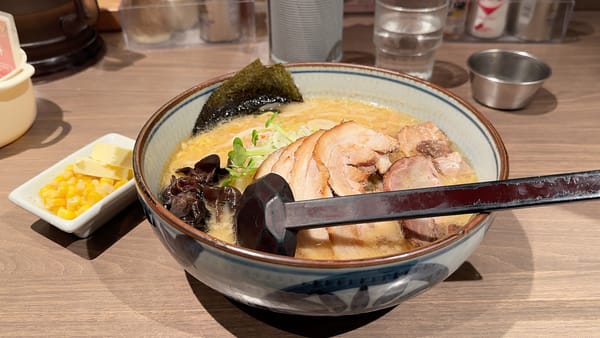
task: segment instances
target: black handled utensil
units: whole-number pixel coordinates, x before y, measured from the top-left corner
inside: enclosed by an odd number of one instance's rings
[[[294,201],[292,192],[287,182],[278,174],[267,174],[249,186],[244,192],[235,216],[235,224],[238,243],[244,247],[274,253],[293,256],[296,248],[296,231],[303,229],[348,224],[400,219],[486,212],[498,210],[577,201],[600,198],[600,170],[484,182],[428,188],[382,192],[299,201]]]

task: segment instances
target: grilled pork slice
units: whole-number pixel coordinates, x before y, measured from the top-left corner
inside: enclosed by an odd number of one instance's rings
[[[436,169],[434,163],[430,158],[420,155],[416,155],[414,156],[402,158],[394,162],[383,178],[383,186],[385,191],[400,190],[415,188],[432,187],[441,185],[440,175]]]
[[[324,166],[319,166],[313,157],[313,152],[317,142],[325,130],[319,130],[304,138],[299,146],[295,150],[294,156],[295,160],[290,174],[290,178],[288,182],[293,189],[295,199],[299,200],[312,199],[332,196],[332,192],[329,188],[328,183],[329,174]]]
[[[408,250],[413,246],[410,243],[405,237],[397,221],[387,221],[381,222],[356,224],[330,227],[326,228],[332,241],[333,259],[338,260],[357,259],[392,254]]]
[[[255,176],[257,178],[271,172],[276,173],[283,177],[289,184],[295,200],[301,200],[328,197],[333,196],[327,184],[328,178],[328,173],[324,167],[318,165],[313,157],[314,146],[325,130],[321,130],[305,137],[301,137],[285,147],[281,148],[266,158],[259,168]],[[334,256],[329,234],[325,228],[309,229],[299,231],[297,235],[297,245],[296,256],[304,258],[333,259]]]
[[[294,155],[294,164],[291,170],[290,177],[288,181],[293,192],[295,200],[303,200],[327,197],[331,197],[332,193],[327,184],[328,178],[328,173],[325,168],[318,166],[312,155],[316,143],[325,130],[320,130],[308,136],[303,138],[298,147],[296,147]],[[329,234],[325,228],[318,228],[314,229],[308,229],[299,231],[297,235],[297,246],[296,257],[322,259],[333,259],[333,251],[330,239]]]
[[[407,156],[412,156],[420,154],[432,157],[436,157],[450,151],[450,142],[446,135],[434,124],[430,121],[406,126],[401,129],[397,135],[400,146],[400,150]]]
[[[472,170],[459,153],[452,152],[446,155],[432,159],[423,155],[418,155],[400,159],[393,163],[389,170],[384,176],[384,190],[388,191],[439,186],[448,181],[457,180],[459,175],[473,175]],[[400,224],[406,238],[415,246],[421,246],[445,237],[459,229],[459,224],[464,224],[468,218],[468,215],[450,216],[401,220]]]
[[[384,173],[389,167],[389,161],[388,156],[398,148],[398,143],[394,138],[365,127],[353,121],[349,121],[340,124],[326,131],[319,139],[315,147],[314,154],[316,161],[324,166],[329,173],[329,185],[335,195],[347,195],[364,193],[370,176],[377,172]]]
[[[274,151],[265,158],[257,170],[254,176],[255,180],[271,172],[274,165],[279,159],[285,148],[280,148]]]
[[[431,122],[405,127],[399,134],[397,140],[353,122],[344,122],[328,130],[321,130],[298,140],[269,157],[258,171],[266,173],[273,171],[285,177],[293,191],[296,200],[365,193],[369,177],[374,174],[383,175],[382,190],[394,190],[438,186],[444,184],[461,175],[473,175],[472,170],[460,154],[452,150],[450,140]],[[458,230],[467,218],[461,215],[441,217],[412,219],[407,220],[347,225],[299,231],[296,257],[323,259],[354,259],[399,252],[414,246],[421,246],[442,238]],[[398,149],[410,155],[390,163],[390,156],[396,156]]]
[[[437,186],[441,185],[440,175],[436,169],[432,159],[421,155],[402,158],[393,163],[389,170],[384,176],[384,181],[383,185],[385,191],[400,190],[415,188],[420,188]],[[425,243],[435,241],[441,237],[442,232],[434,218],[422,218],[399,221],[405,237],[414,245],[419,246]]]
[[[298,147],[303,143],[305,137],[301,137],[290,144],[286,146],[280,154],[278,159],[273,165],[270,172],[276,173],[283,177],[286,181],[290,182],[291,173],[296,161],[295,160],[295,152]]]
[[[433,158],[433,162],[435,166],[439,173],[446,177],[458,178],[468,176],[474,175],[474,171],[471,167],[458,152],[455,151],[441,156]]]
[[[328,184],[335,195],[348,195],[365,193],[369,177],[377,172],[382,174],[388,170],[391,164],[389,160],[389,154],[397,150],[399,144],[394,138],[365,127],[355,122],[349,121],[340,124],[323,133],[315,146],[313,155],[317,163],[326,168],[329,175]],[[370,257],[399,251],[405,248],[406,243],[397,222],[380,222],[375,223],[346,225],[326,228],[330,238],[335,259],[352,259]]]
[[[445,238],[449,235],[458,231],[462,227],[457,224],[464,224],[464,217],[456,216],[445,216],[441,217],[435,217],[401,220],[401,227],[405,237],[407,238],[412,245],[417,247],[426,245],[439,239]]]

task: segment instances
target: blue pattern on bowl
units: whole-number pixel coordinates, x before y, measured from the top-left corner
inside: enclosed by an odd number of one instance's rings
[[[306,268],[269,263],[224,253],[200,242],[174,228],[161,218],[143,203],[145,213],[155,232],[167,249],[183,268],[198,280],[217,291],[247,305],[284,313],[306,315],[345,315],[356,314],[379,310],[393,306],[428,289],[444,280],[462,264],[480,243],[486,230],[491,222],[490,217],[477,229],[453,244],[428,255],[415,259],[378,266],[346,269],[332,268]]]

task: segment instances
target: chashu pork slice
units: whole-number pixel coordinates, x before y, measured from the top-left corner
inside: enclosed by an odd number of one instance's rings
[[[427,121],[418,124],[410,125],[403,127],[399,132],[397,136],[400,146],[400,150],[407,156],[412,156],[420,154],[428,155],[432,157],[436,157],[444,153],[450,152],[450,141],[443,131],[438,128],[432,121]]]
[[[316,162],[326,168],[329,174],[329,185],[335,195],[348,195],[364,193],[369,176],[377,172],[382,174],[386,172],[391,164],[388,155],[396,150],[398,146],[396,139],[363,126],[355,122],[349,121],[340,124],[324,133],[319,139],[315,147],[314,155]],[[327,228],[332,244],[334,259],[355,259],[395,253],[407,249],[407,244],[397,222],[379,222],[338,226]]]
[[[317,163],[313,156],[314,149],[317,142],[326,130],[319,130],[304,138],[301,143],[296,149],[294,155],[295,159],[290,176],[289,183],[293,188],[295,199],[300,200],[313,199],[327,197],[331,197],[332,193],[328,185],[329,174],[325,168]]]
[[[386,172],[391,164],[389,160],[389,154],[395,151],[399,146],[397,140],[389,136],[368,128],[352,121],[348,121],[340,124],[326,131],[319,139],[315,147],[314,154],[315,160],[326,168],[329,173],[329,185],[335,195],[347,195],[364,193],[367,185],[369,176],[377,172],[382,174]]]
[[[333,196],[328,184],[328,171],[323,167],[318,165],[313,156],[314,147],[325,130],[319,130],[308,136],[303,139],[300,145],[296,148],[294,156],[295,160],[288,182],[292,188],[295,200],[303,200],[329,197]],[[332,246],[327,228],[317,228],[313,229],[307,229],[299,231],[297,235],[297,242],[296,257],[302,258],[323,259],[333,259],[334,255]]]
[[[257,179],[267,174],[268,173],[272,172],[272,169],[275,164],[279,159],[285,149],[286,148],[280,148],[274,151],[265,158],[257,170],[254,176],[254,179]]]
[[[432,187],[443,185],[444,172],[440,172],[439,168],[434,159],[424,155],[416,155],[409,157],[402,158],[394,162],[384,177],[383,187],[385,191]],[[422,246],[447,236],[451,233],[456,231],[460,228],[459,224],[464,224],[469,215],[456,215],[454,216],[445,216],[424,218],[406,219],[399,221],[404,235],[413,246]]]
[[[277,160],[273,165],[270,171],[273,173],[279,174],[282,177],[289,183],[293,166],[295,165],[295,153],[297,148],[304,142],[304,136],[296,140],[285,147],[284,147]],[[290,185],[295,197],[296,193],[293,186]]]
[[[394,162],[383,178],[383,186],[385,191],[402,190],[416,188],[434,187],[442,185],[440,175],[431,159],[422,155],[413,156],[402,158]]]
[[[266,158],[257,171],[255,179],[272,172],[280,175],[287,181],[292,191],[295,200],[300,200],[331,197],[332,193],[327,184],[328,174],[324,167],[319,167],[313,157],[314,146],[324,131],[320,130],[310,135],[298,139],[285,147],[281,148]],[[325,228],[317,228],[298,231],[296,257],[318,259],[333,259],[332,247],[328,232]]]

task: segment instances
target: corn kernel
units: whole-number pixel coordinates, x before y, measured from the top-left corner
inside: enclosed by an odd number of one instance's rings
[[[66,194],[68,187],[68,183],[64,181],[61,181],[58,186],[58,190],[59,194],[63,195]]]
[[[75,185],[75,190],[78,192],[84,191],[85,190],[87,186],[85,181],[81,178],[80,177],[77,181],[77,183]]]
[[[77,214],[80,214],[87,210],[91,207],[91,204],[87,203],[84,203],[84,204],[80,206],[81,207],[77,210]]]
[[[49,185],[47,185],[41,188],[39,193],[42,198],[45,198],[51,196],[53,193],[52,187]]]
[[[90,202],[91,203],[95,203],[102,199],[103,197],[103,195],[98,192],[94,190],[93,191],[89,191],[86,196],[86,201]]]
[[[42,200],[45,208],[62,218],[71,220],[78,216],[87,210],[93,205],[110,193],[127,182],[127,180],[116,180],[108,178],[100,178],[77,173],[73,172],[73,165],[68,165],[62,173],[58,175],[50,182],[42,187],[38,193]]]
[[[48,200],[47,198],[47,203],[50,208],[57,207],[61,207],[66,206],[66,202],[64,198],[49,198]]]
[[[105,182],[101,182],[96,188],[96,191],[102,195],[107,195],[114,190],[113,186],[110,184]]]
[[[66,196],[67,198],[71,198],[76,196],[77,192],[77,190],[75,186],[70,185],[67,189]]]
[[[112,186],[114,184],[114,180],[110,178],[106,178],[102,177],[101,179],[100,177],[100,181],[101,185],[103,183],[108,184]]]
[[[57,215],[60,217],[66,219],[74,219],[77,215],[75,212],[64,208],[60,208],[59,210],[58,208]]]
[[[121,179],[123,180],[119,180],[114,184],[114,188],[115,190],[122,186],[126,183],[127,183],[127,180]]]
[[[63,174],[62,174],[64,178],[65,179],[70,180],[68,179],[74,178],[74,174],[72,170],[65,170]]]

